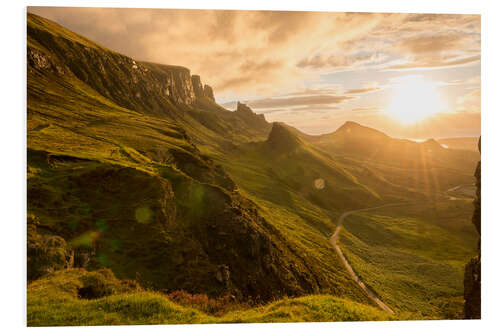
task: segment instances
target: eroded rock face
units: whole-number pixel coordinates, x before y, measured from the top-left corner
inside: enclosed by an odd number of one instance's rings
[[[196,98],[200,98],[204,96],[203,86],[201,82],[201,79],[199,75],[193,75],[192,74],[191,79],[194,93],[196,97]]]
[[[468,319],[481,319],[481,239],[479,239],[478,246],[478,255],[470,260],[465,268],[464,281],[464,297],[465,301],[464,310],[464,316]],[[481,162],[479,161],[475,172],[476,182],[476,199],[474,203],[475,210],[473,215],[472,222],[480,235],[481,233]],[[481,138],[479,141],[479,150],[481,150]]]
[[[246,104],[240,103],[238,100],[237,104],[237,108],[235,112],[244,113],[253,114],[253,112],[250,107],[249,108]]]
[[[205,84],[204,89],[204,96],[209,99],[215,102],[215,99],[213,90],[211,86]]]
[[[104,96],[112,100],[120,106],[148,114],[160,114],[168,112],[168,100],[176,104],[192,105],[198,98],[207,97],[214,100],[212,89],[208,86],[203,87],[200,77],[196,75],[191,76],[190,70],[184,67],[141,62],[115,52],[95,46],[88,46],[81,43],[53,35],[29,25],[28,30],[28,36],[49,51],[50,55],[28,45],[28,71],[49,71],[61,75],[68,74],[73,75]]]

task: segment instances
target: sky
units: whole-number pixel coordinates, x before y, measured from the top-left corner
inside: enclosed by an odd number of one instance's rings
[[[139,9],[57,7],[30,7],[28,11],[50,19],[109,48],[138,60],[185,66],[214,88],[216,102],[230,110],[235,110],[237,100],[246,103],[257,113],[264,114],[268,121],[282,121],[309,134],[331,133],[346,121],[352,121],[381,130],[392,136],[418,139],[469,136],[479,136],[481,124],[481,20],[479,15],[370,13],[258,11]]]

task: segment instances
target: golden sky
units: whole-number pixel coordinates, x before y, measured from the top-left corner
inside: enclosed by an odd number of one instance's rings
[[[29,7],[29,11],[50,19],[107,47],[139,60],[186,66],[214,89],[217,101],[230,110],[234,109],[237,100],[246,102],[258,113],[263,113],[268,121],[284,121],[310,134],[329,133],[349,119],[384,131],[393,136],[416,138],[461,136],[475,136],[480,134],[480,77],[481,21],[478,15],[388,14],[317,12],[234,11],[91,8]],[[406,124],[387,112],[394,100],[404,98],[396,107],[403,108],[406,100],[414,113],[421,109],[426,117]],[[432,107],[422,101],[431,96],[439,98],[441,109],[429,112]],[[432,87],[432,94],[427,92],[426,87]]]

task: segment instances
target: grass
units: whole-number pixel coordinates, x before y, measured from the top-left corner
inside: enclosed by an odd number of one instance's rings
[[[177,104],[154,89],[157,80],[148,75],[168,75],[175,71],[189,72],[186,68],[140,63],[149,70],[142,76],[130,71],[132,59],[110,51],[47,20],[28,15],[28,47],[47,55],[52,63],[66,72],[28,68],[28,171],[28,212],[38,220],[33,249],[47,247],[47,258],[54,257],[50,234],[64,238],[65,249],[94,253],[88,269],[110,268],[120,279],[134,279],[151,290],[133,288],[106,274],[99,284],[105,291],[96,299],[83,299],[77,295],[90,276],[99,276],[79,269],[56,271],[28,285],[28,320],[31,325],[75,325],[376,320],[436,318],[453,318],[459,315],[463,263],[472,255],[476,240],[470,222],[472,206],[465,191],[456,202],[445,202],[441,192],[448,187],[472,183],[471,160],[462,165],[463,155],[425,167],[370,158],[356,152],[322,148],[297,131],[279,123],[272,126],[253,113],[229,112],[206,98],[189,105]],[[398,313],[393,317],[379,311],[349,276],[328,241],[340,214],[347,210],[430,196],[440,199],[433,206],[395,207],[380,213],[365,213],[347,218],[339,241],[354,270]],[[231,295],[243,304],[251,298],[257,303],[275,301],[249,308],[219,303],[224,295]],[[167,296],[181,289],[200,296],[172,302]],[[222,265],[230,267],[230,280],[222,283],[216,279]],[[64,255],[58,255],[58,268],[64,266]],[[132,76],[139,82],[129,85]]]
[[[130,289],[122,292],[116,292],[111,295],[89,300],[78,297],[78,290],[83,287],[85,279],[90,273],[83,270],[71,269],[52,273],[28,285],[28,326],[60,326],[123,325],[207,323],[247,323],[345,321],[369,320],[374,321],[399,319],[373,307],[327,295],[318,295],[295,298],[287,298],[250,309],[236,310],[229,311],[219,316],[214,316],[193,308],[180,305],[170,300],[166,295],[156,292]],[[121,282],[111,279],[110,284],[118,284]],[[408,319],[403,315],[400,319]]]
[[[380,212],[360,213],[347,217],[344,222],[344,229],[340,235],[340,245],[346,257],[361,279],[368,285],[392,308],[428,316],[433,316],[452,319],[460,318],[463,301],[463,281],[464,267],[469,258],[474,255],[477,239],[471,224],[466,219],[472,212],[471,202],[440,202],[433,213],[427,205],[416,205],[412,207],[384,209]],[[450,219],[451,212],[462,215],[462,219],[453,220],[453,225],[447,225],[442,217],[447,214]],[[440,214],[440,223],[436,225],[434,214]],[[450,311],[453,307],[457,312]]]

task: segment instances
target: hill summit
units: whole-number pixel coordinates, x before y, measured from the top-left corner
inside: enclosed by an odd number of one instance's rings
[[[382,132],[372,128],[364,126],[358,123],[351,121],[346,121],[343,125],[336,130],[332,135],[348,135],[351,137],[355,137],[361,139],[389,139],[389,136]]]
[[[274,149],[281,151],[292,151],[298,147],[302,144],[302,140],[293,133],[284,123],[278,122],[274,122],[270,133],[266,142]]]

